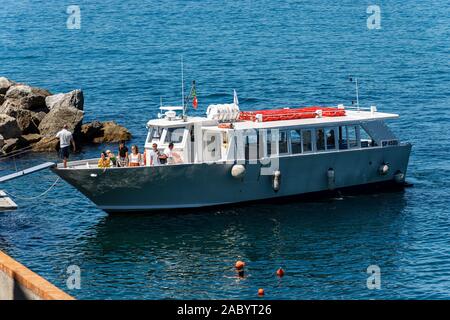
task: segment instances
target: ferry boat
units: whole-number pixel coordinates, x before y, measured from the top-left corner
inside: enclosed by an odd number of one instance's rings
[[[185,115],[185,105],[178,107],[160,107],[161,114],[147,123],[148,134],[145,143],[145,165],[134,167],[97,168],[98,158],[68,162],[67,169],[60,164],[53,168],[54,172],[81,192],[100,208],[107,212],[121,212],[206,207],[280,198],[354,187],[378,185],[400,185],[404,184],[412,144],[401,142],[387,126],[385,121],[398,118],[397,114],[379,112],[375,106],[364,108],[340,105],[299,108],[281,108],[257,111],[241,111],[236,94],[233,103],[210,105],[204,117],[190,116]],[[179,160],[156,166],[150,165],[149,153],[154,142],[162,152],[170,143],[174,144],[174,150],[179,156]]]

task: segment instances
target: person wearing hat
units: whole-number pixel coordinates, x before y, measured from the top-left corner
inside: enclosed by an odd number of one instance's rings
[[[106,153],[107,157],[111,160],[112,165],[115,167],[117,164],[117,159],[115,155],[109,150],[107,150]]]

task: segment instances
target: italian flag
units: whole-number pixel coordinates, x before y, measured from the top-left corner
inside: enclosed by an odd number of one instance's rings
[[[188,99],[192,99],[192,104],[194,109],[197,109],[198,105],[198,102],[196,92],[196,84],[194,79],[192,82],[192,84],[191,91]]]
[[[196,91],[195,84],[194,84],[191,95],[192,99],[192,104],[194,109],[197,109],[198,105],[198,99],[197,101]]]

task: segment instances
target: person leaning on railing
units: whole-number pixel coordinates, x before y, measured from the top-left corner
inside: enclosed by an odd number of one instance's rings
[[[101,155],[100,159],[98,161],[98,167],[101,168],[109,168],[110,166],[111,161],[109,157],[107,156],[105,152],[102,152]]]

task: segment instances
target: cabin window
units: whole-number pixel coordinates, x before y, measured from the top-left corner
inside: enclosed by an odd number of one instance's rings
[[[250,134],[245,137],[245,159],[248,160],[254,160],[258,159],[258,150],[259,138],[257,134]]]
[[[302,142],[303,150],[304,153],[308,152],[312,152],[312,134],[311,130],[302,130],[302,135],[301,133],[302,138]]]
[[[341,126],[343,127],[339,127],[339,134],[338,138],[339,144],[339,149],[343,150],[353,148],[358,148],[359,146],[359,139],[358,141],[359,133],[358,126]]]
[[[289,153],[288,144],[288,132],[286,131],[280,131],[279,134],[279,154],[287,154]]]
[[[324,129],[316,129],[316,150],[319,151],[324,151],[325,149],[325,140]]]
[[[332,150],[336,149],[336,144],[335,140],[336,134],[335,135],[336,129],[334,128],[327,128],[325,131],[326,145],[326,149],[328,150]]]
[[[339,127],[339,135],[338,137],[339,149],[342,150],[348,149],[347,140],[347,133],[345,125],[344,127]]]
[[[271,130],[267,130],[266,144],[267,146],[267,156],[269,157],[271,156],[269,155],[276,154],[275,146],[271,145],[275,142],[272,141],[272,134]],[[273,147],[275,148],[272,148]]]
[[[298,154],[302,152],[301,147],[301,131],[299,130],[291,130],[290,132],[291,146],[291,150],[292,154]]]
[[[376,143],[374,141],[364,128],[360,127],[360,135],[361,147],[371,147],[376,146]]]
[[[166,135],[164,141],[166,143],[180,143],[183,141],[184,131],[184,127],[180,127],[176,128],[167,128],[166,131]]]
[[[357,148],[358,146],[358,140],[357,135],[358,135],[356,126],[347,126],[347,143],[349,148]]]

